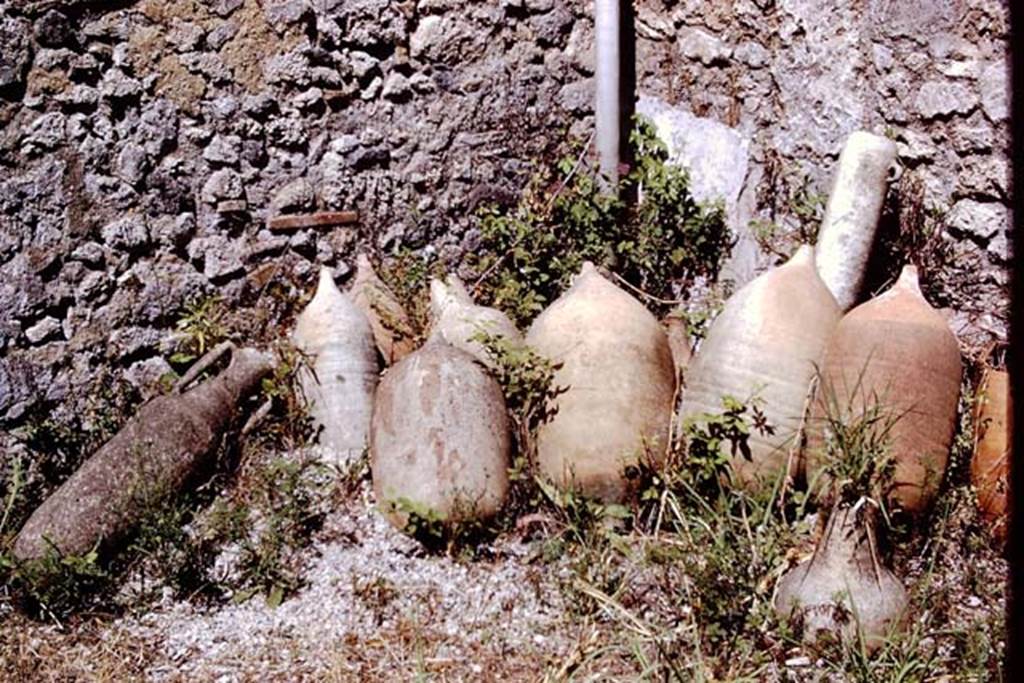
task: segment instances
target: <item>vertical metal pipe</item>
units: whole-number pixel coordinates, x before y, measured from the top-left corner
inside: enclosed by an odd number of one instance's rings
[[[596,101],[595,106],[596,128],[596,142],[599,158],[599,168],[604,189],[612,189],[618,184],[621,153],[622,123],[621,118],[621,0],[595,0],[596,64]]]
[[[1011,516],[1006,550],[1009,572],[1007,580],[1007,607],[1004,681],[1024,681],[1024,428],[1024,347],[1024,161],[1024,50],[1014,47],[1010,52],[1011,141],[1010,160],[1013,168],[1011,199],[1012,286],[1010,331],[1011,349],[1008,360],[1013,408],[1013,420],[1009,499]],[[1010,36],[1020,36],[1024,30],[1024,3],[1010,2]]]

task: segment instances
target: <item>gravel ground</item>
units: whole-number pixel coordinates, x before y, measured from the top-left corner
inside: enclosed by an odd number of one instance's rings
[[[653,538],[630,534],[621,553],[594,557],[594,561],[608,562],[629,588],[619,596],[624,611],[611,602],[592,610],[580,609],[579,594],[564,589],[573,576],[569,560],[540,561],[544,541],[525,541],[518,532],[503,533],[469,559],[428,553],[416,542],[391,527],[374,509],[370,487],[364,480],[358,491],[330,514],[303,555],[305,586],[274,609],[259,595],[241,604],[204,605],[168,597],[145,613],[81,618],[61,629],[10,613],[0,615],[0,678],[7,680],[158,681],[255,681],[536,680],[628,681],[645,679],[643,658],[652,656],[651,640],[636,635],[648,628],[681,644],[692,625],[687,606],[680,612],[674,595],[687,580],[673,565],[654,566],[637,560]],[[961,489],[951,512],[897,547],[894,566],[913,596],[911,627],[919,632],[920,667],[908,680],[995,680],[972,672],[984,671],[999,654],[1005,563],[979,533],[972,503]],[[788,645],[752,675],[760,681],[854,681],[850,667]],[[901,663],[881,664],[867,680],[887,680]],[[695,665],[693,655],[677,651],[685,679]]]
[[[515,657],[528,669],[564,654],[567,645],[555,634],[563,628],[563,598],[556,586],[542,580],[544,569],[527,563],[530,545],[505,537],[489,549],[493,559],[467,562],[425,553],[417,542],[396,531],[374,509],[365,489],[360,499],[329,517],[312,548],[304,575],[308,585],[274,609],[258,596],[244,603],[206,610],[185,602],[164,602],[153,612],[113,623],[140,638],[160,642],[158,660],[145,674],[153,680],[237,680],[314,677],[356,678],[378,674],[408,678],[418,672],[456,670],[482,676],[493,658]]]

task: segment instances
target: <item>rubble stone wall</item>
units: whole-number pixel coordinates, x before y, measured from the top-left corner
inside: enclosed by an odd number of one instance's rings
[[[131,0],[56,2],[8,0],[0,10],[0,429],[20,424],[33,406],[73,406],[107,368],[147,391],[166,369],[167,339],[185,301],[214,292],[235,304],[266,280],[267,268],[284,269],[299,281],[309,282],[318,263],[348,272],[360,247],[381,253],[428,248],[452,265],[477,243],[472,214],[483,202],[512,202],[530,173],[531,160],[552,155],[570,138],[586,139],[592,125],[593,65],[591,3],[562,0]],[[930,204],[950,210],[949,235],[983,265],[985,293],[976,310],[950,313],[971,333],[1005,334],[1008,187],[1007,8],[996,0],[864,0],[847,4],[821,0],[639,0],[635,13],[638,92],[648,100],[726,134],[736,148],[693,178],[696,186],[720,175],[737,229],[759,215],[786,222],[787,206],[769,206],[774,185],[799,175],[824,193],[845,135],[860,127],[897,137],[904,167],[921,175]],[[360,225],[274,232],[265,225],[272,212],[358,209]]]

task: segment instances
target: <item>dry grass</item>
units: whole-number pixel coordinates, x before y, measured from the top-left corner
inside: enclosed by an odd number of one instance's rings
[[[1000,649],[1004,564],[982,538],[968,487],[949,491],[947,508],[935,517],[926,537],[915,537],[897,550],[897,571],[911,581],[914,617],[909,634],[868,662],[842,648],[805,649],[763,608],[780,573],[801,551],[789,550],[762,577],[761,605],[750,604],[755,616],[721,639],[709,633],[707,601],[721,598],[705,583],[709,577],[687,575],[683,567],[716,562],[716,547],[696,547],[684,531],[664,529],[656,533],[600,531],[584,544],[562,546],[562,554],[545,560],[550,535],[534,540],[527,556],[459,560],[472,572],[509,562],[528,566],[530,579],[522,582],[521,592],[549,591],[562,596],[560,616],[551,621],[526,613],[511,599],[503,616],[485,621],[465,617],[463,629],[452,629],[453,608],[434,586],[393,587],[386,581],[357,577],[352,591],[338,590],[338,600],[374,614],[369,628],[341,629],[330,641],[281,628],[254,648],[180,652],[167,647],[175,619],[94,617],[72,620],[62,629],[9,613],[0,629],[0,679],[15,681],[237,680],[256,681],[531,680],[535,681],[732,680],[771,681],[804,680],[922,681],[933,680],[995,680]],[[505,633],[515,619],[530,621],[533,637],[519,640]],[[447,557],[429,556],[419,560],[431,564],[451,563]],[[810,521],[796,535],[807,549]],[[155,608],[164,615],[184,608],[179,604]],[[205,617],[198,609],[187,618],[201,625]],[[735,602],[749,597],[737,592]],[[695,526],[709,521],[692,518]],[[756,551],[756,542],[742,552]]]
[[[71,681],[118,682],[144,679],[146,670],[157,660],[159,649],[157,640],[143,638],[104,619],[82,619],[69,625],[64,629],[38,623],[15,614],[7,614],[0,626],[0,679],[7,681]]]

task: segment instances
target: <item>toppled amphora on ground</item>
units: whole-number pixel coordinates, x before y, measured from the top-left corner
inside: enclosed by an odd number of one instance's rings
[[[210,466],[223,433],[238,415],[240,402],[258,388],[261,379],[274,369],[270,355],[251,349],[240,349],[233,352],[231,363],[217,376],[184,393],[160,396],[145,404],[129,422],[91,457],[33,513],[20,532],[14,546],[15,555],[22,560],[42,558],[51,552],[67,555],[83,555],[98,546],[104,551],[115,551],[152,506],[181,490],[198,474]]]

